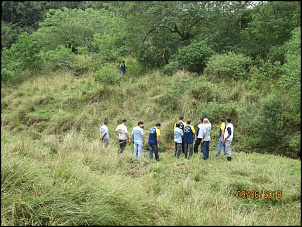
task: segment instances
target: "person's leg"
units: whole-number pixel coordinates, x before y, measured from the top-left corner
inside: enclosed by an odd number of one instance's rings
[[[134,143],[133,155],[136,156],[137,156],[138,150],[138,144],[136,143]]]
[[[154,149],[155,158],[158,162],[159,160],[159,156],[158,149],[157,145],[152,145],[154,146],[153,150]]]
[[[103,139],[103,148],[107,148],[109,143],[108,139]]]
[[[190,159],[192,157],[193,153],[193,143],[189,144],[187,145],[189,145],[188,150],[189,148],[189,154],[188,159]]]
[[[153,159],[153,145],[150,145],[149,143],[149,159]]]
[[[229,161],[231,161],[232,153],[231,141],[227,140],[225,141],[226,149],[226,153],[228,162]]]
[[[206,160],[208,159],[209,155],[209,141],[204,141],[203,144],[203,148],[202,146],[203,152],[203,159]]]
[[[138,144],[137,149],[137,157],[140,158],[142,157],[142,152],[143,144]]]
[[[184,148],[184,157],[187,158],[188,154],[188,143],[185,143]]]
[[[224,155],[226,155],[226,147],[224,142],[222,147],[224,151]]]
[[[198,153],[198,148],[200,144],[201,140],[200,138],[197,138],[194,144],[194,153]]]
[[[179,159],[181,151],[182,151],[182,143],[177,143],[177,146],[176,157]]]
[[[119,140],[119,148],[118,152],[119,154],[123,152],[126,146],[126,142],[128,141],[125,140]]]
[[[222,137],[219,137],[218,144],[218,149],[216,155],[217,156],[219,156],[221,152],[221,150],[224,144],[222,141]]]

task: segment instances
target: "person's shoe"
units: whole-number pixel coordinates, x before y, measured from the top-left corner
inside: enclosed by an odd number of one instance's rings
[[[216,156],[219,156],[219,154],[216,154]]]
[[[231,161],[231,157],[227,157],[226,161],[227,159],[227,161]]]

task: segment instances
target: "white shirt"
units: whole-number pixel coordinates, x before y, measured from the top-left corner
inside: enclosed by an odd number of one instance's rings
[[[126,132],[127,133],[128,133],[127,128],[124,124],[121,124],[117,126],[116,130],[119,134],[119,140],[127,140]]]
[[[198,125],[199,130],[198,133],[197,138],[202,138],[203,137],[203,133],[202,132],[204,124],[202,123]]]
[[[226,125],[226,129],[224,134],[224,138],[226,138],[229,134],[227,128],[230,128],[231,130],[231,136],[226,140],[231,141],[233,140],[234,126],[230,123]]]

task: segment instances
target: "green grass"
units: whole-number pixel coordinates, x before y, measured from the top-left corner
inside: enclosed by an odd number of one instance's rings
[[[1,88],[1,225],[11,226],[38,225],[60,226],[65,225],[149,225],[153,226],[166,225],[170,226],[231,225],[242,226],[263,225],[267,226],[284,225],[301,225],[301,161],[271,154],[260,154],[244,148],[244,137],[233,143],[233,162],[227,162],[223,156],[215,157],[217,146],[218,120],[214,116],[219,115],[219,103],[215,104],[215,99],[208,106],[208,110],[198,108],[206,104],[195,100],[189,90],[167,109],[164,102],[168,100],[167,89],[174,89],[174,85],[181,80],[189,81],[194,80],[203,81],[205,78],[193,78],[181,71],[172,77],[164,76],[157,72],[154,73],[134,78],[128,74],[121,85],[107,87],[94,82],[91,75],[77,77],[67,74],[39,78],[33,81],[24,83],[15,89]],[[212,117],[212,137],[209,160],[203,161],[200,153],[196,154],[190,160],[174,158],[173,125],[181,113],[192,120],[192,125],[196,125],[201,113],[207,111]],[[161,122],[162,141],[160,146],[166,151],[160,153],[160,162],[149,160],[147,150],[143,154],[143,159],[136,159],[131,154],[133,145],[127,145],[125,152],[120,155],[117,154],[118,143],[114,131],[121,118],[127,118],[129,132],[142,119],[145,124],[145,132],[157,122]],[[251,190],[282,191],[282,198],[236,198],[237,190],[253,191]],[[98,139],[100,127],[105,116],[109,118],[110,145],[104,150]],[[237,84],[229,95],[238,97],[232,101],[240,106],[251,97],[251,92],[246,93],[244,86]],[[226,98],[219,96],[219,85],[212,84],[208,95],[219,100]]]

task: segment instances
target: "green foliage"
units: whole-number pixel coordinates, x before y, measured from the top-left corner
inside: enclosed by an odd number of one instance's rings
[[[120,80],[120,77],[118,73],[118,70],[113,68],[109,65],[104,65],[104,66],[93,74],[93,78],[94,77],[96,81],[99,81],[107,85],[114,85],[119,84]]]
[[[295,123],[293,124],[301,125],[301,28],[299,27],[293,31],[293,36],[284,46],[286,50],[286,61],[282,68],[284,73],[280,78],[278,83],[281,88],[281,92],[285,105],[285,116],[289,119]]]
[[[50,72],[58,70],[64,68],[64,62],[67,63],[69,62],[70,64],[74,63],[76,58],[74,53],[72,52],[72,48],[69,48],[62,45],[60,45],[56,47],[55,50],[50,50],[46,52],[41,52],[40,55],[42,60],[43,58],[43,68],[46,72]],[[63,66],[62,64],[63,62]],[[60,66],[61,64],[61,68]]]
[[[40,49],[38,44],[26,33],[22,33],[19,37],[17,43],[13,44],[9,49],[5,48],[1,50],[1,71],[4,70],[5,75],[3,79],[3,83],[5,81],[15,82],[23,80],[31,74],[25,72],[29,72],[33,74],[39,72],[41,68],[41,64],[42,60],[39,54]],[[13,76],[10,81],[9,76]],[[2,81],[2,76],[0,80]]]
[[[178,70],[183,69],[187,71],[192,72],[203,73],[204,70],[206,66],[206,62],[208,58],[212,56],[215,52],[204,42],[192,42],[190,45],[179,49],[177,53],[173,55],[169,61],[169,64],[172,64],[172,67],[174,66],[178,66]]]
[[[269,53],[272,47],[282,46],[286,41],[290,39],[291,31],[295,28],[301,26],[301,20],[297,18],[301,18],[301,3],[296,1],[269,1],[264,4],[262,3],[255,6],[251,12],[252,20],[248,25],[241,33],[243,35],[239,45],[241,52],[248,56],[250,56],[254,58],[259,57],[266,60]]]
[[[40,23],[38,31],[37,31],[32,34],[36,41],[40,43],[44,52],[51,50],[55,50],[60,44],[67,47],[72,47],[74,51],[79,47],[83,46],[87,46],[90,51],[94,51],[94,47],[92,45],[93,39],[93,35],[98,32],[103,34],[106,23],[109,19],[108,12],[89,9],[84,10],[78,9],[69,9],[65,7],[61,9],[50,9],[46,16],[45,20]]]
[[[282,100],[278,94],[272,94],[262,99],[260,103],[259,112],[257,116],[255,116],[255,121],[257,122],[257,126],[254,128],[254,132],[253,136],[258,140],[258,146],[263,147],[271,147],[273,143],[274,145],[282,141],[282,137],[287,133],[283,130],[279,130],[283,128],[282,113]]]
[[[248,57],[247,57],[242,54],[238,54],[231,52],[223,54],[217,54],[209,58],[208,63],[207,61],[207,66],[204,71],[204,74],[210,78],[214,81],[219,81],[223,79],[228,80],[232,80],[236,81],[239,80],[246,79],[249,72],[250,67],[252,63],[252,60]]]
[[[288,145],[290,148],[292,150],[296,152],[300,152],[301,150],[301,134],[299,133],[297,133],[293,135],[290,135],[290,138],[288,138],[289,142],[288,140]]]

